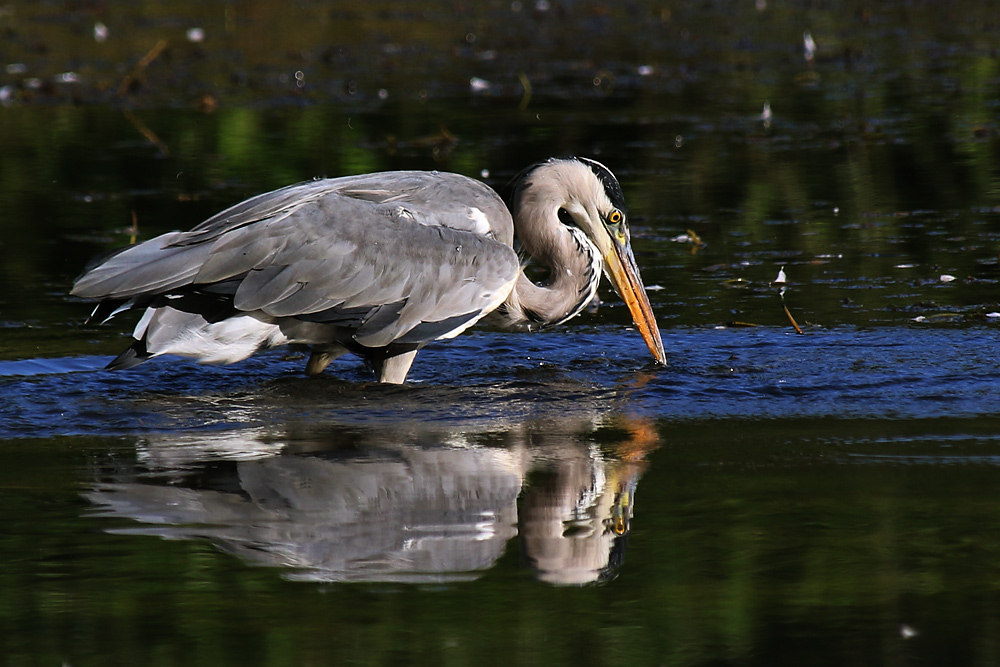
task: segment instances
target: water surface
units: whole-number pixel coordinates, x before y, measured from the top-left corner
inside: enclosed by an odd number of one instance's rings
[[[988,3],[790,6],[765,1],[731,6],[580,3],[371,4],[354,8],[262,1],[242,3],[16,3],[0,11],[5,37],[0,92],[0,521],[0,653],[7,664],[867,664],[994,664],[1000,629],[996,490],[1000,481],[997,338],[1000,321],[997,8]],[[604,288],[600,307],[557,329],[530,335],[479,329],[421,352],[404,387],[379,387],[357,358],[338,359],[321,378],[304,378],[301,350],[273,350],[224,369],[164,358],[118,374],[101,370],[126,344],[134,319],[87,327],[88,305],[65,296],[73,278],[99,252],[194,224],[244,197],[309,178],[400,168],[452,170],[502,188],[533,160],[572,153],[598,158],[619,175],[630,211],[634,246],[670,359],[655,367],[618,297]],[[806,30],[818,48],[806,59]]]

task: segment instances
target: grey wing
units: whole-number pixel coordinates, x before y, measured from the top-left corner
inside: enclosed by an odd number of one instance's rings
[[[72,293],[86,298],[125,300],[195,290],[229,300],[234,309],[272,318],[291,318],[343,327],[362,345],[378,348],[393,342],[420,343],[457,334],[500,305],[512,288],[519,269],[515,252],[482,226],[484,219],[495,220],[498,229],[505,230],[510,214],[491,190],[476,182],[456,176],[446,199],[436,190],[442,177],[416,173],[401,178],[404,187],[386,188],[386,177],[357,185],[361,177],[308,183],[257,197],[212,218],[189,232],[166,234],[115,255],[80,277]]]

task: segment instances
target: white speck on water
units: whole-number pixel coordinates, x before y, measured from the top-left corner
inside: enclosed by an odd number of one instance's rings
[[[807,61],[810,62],[814,59],[816,51],[816,44],[810,32],[806,30],[803,34],[803,42],[804,56]]]

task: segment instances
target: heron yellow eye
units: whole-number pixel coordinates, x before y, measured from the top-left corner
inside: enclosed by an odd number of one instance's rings
[[[622,213],[618,210],[613,210],[608,217],[608,222],[612,224],[616,225],[621,223],[623,219]]]

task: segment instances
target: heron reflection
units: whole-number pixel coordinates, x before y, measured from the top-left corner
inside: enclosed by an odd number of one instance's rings
[[[433,583],[474,579],[493,566],[518,534],[523,558],[542,580],[557,584],[585,584],[614,576],[628,535],[634,489],[645,465],[641,457],[620,457],[590,443],[593,424],[544,421],[500,432],[452,432],[402,424],[381,428],[336,426],[321,433],[275,435],[262,428],[213,434],[147,436],[139,444],[140,471],[110,472],[86,494],[101,516],[137,520],[141,525],[110,529],[117,533],[152,535],[168,539],[204,539],[250,563],[286,568],[285,577],[298,580]],[[644,452],[656,445],[649,430],[625,425],[632,449]]]

